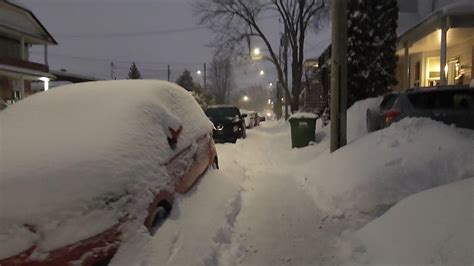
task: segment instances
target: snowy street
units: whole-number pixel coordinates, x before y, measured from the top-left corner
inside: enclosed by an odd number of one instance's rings
[[[470,202],[472,198],[473,175],[472,132],[454,128],[430,120],[409,119],[389,129],[368,135],[363,126],[362,111],[378,100],[370,99],[355,105],[349,112],[349,147],[333,156],[328,153],[328,129],[317,125],[317,143],[307,148],[291,150],[289,125],[285,123],[267,122],[248,132],[247,138],[234,144],[217,144],[220,166],[220,170],[209,170],[190,193],[177,199],[170,216],[152,238],[144,229],[126,240],[112,261],[112,265],[324,265],[378,264],[397,261],[464,265],[473,259],[470,253],[473,236],[464,232],[472,230],[473,219]],[[415,245],[427,247],[426,252],[412,253],[410,247],[413,235],[419,235],[420,239]],[[428,219],[439,220],[429,231],[425,231]],[[438,187],[436,192],[428,189],[451,182],[456,184]],[[393,204],[406,197],[408,198],[387,211]],[[446,255],[440,257],[431,250],[438,250]],[[427,157],[427,161],[419,160],[413,164],[415,158]],[[341,168],[338,163],[342,160],[346,163]],[[445,238],[453,238],[451,242],[445,242]],[[355,156],[363,151],[366,156]],[[405,154],[405,160],[400,159],[400,154]],[[439,139],[450,140],[440,144]],[[406,224],[398,226],[402,220]]]
[[[217,146],[220,157],[220,170],[212,170],[205,175],[192,193],[180,199],[172,213],[170,218],[159,230],[156,236],[145,243],[140,255],[119,252],[115,259],[116,265],[123,265],[127,263],[151,265],[164,262],[168,265],[190,265],[189,258],[197,258],[191,265],[299,265],[320,264],[333,264],[335,255],[331,247],[334,237],[340,232],[330,223],[335,218],[329,218],[315,206],[312,200],[301,188],[289,171],[288,158],[277,156],[286,153],[291,155],[290,140],[287,130],[282,131],[282,126],[272,122],[248,133],[247,139],[240,141],[235,145],[229,144],[221,144]]]
[[[246,139],[240,140],[235,144],[217,144],[220,164],[220,170],[210,170],[189,194],[178,199],[169,218],[154,237],[149,238],[146,232],[123,246],[113,260],[113,265],[156,265],[164,262],[168,265],[330,265],[337,263],[337,251],[334,247],[338,236],[349,225],[340,217],[332,216],[318,209],[311,197],[306,193],[292,170],[300,164],[327,150],[327,141],[317,144],[310,149],[292,150],[288,123],[267,122],[258,128],[249,131]],[[308,156],[307,160],[301,160],[301,156]]]

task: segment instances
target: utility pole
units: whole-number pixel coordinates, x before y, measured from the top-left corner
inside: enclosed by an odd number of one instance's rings
[[[113,61],[111,61],[110,66],[110,79],[113,80],[114,80],[114,75],[115,77],[114,73],[115,65]]]
[[[347,0],[332,0],[331,11],[332,33],[331,62],[331,115],[330,122],[331,122],[330,151],[333,152],[347,144],[347,60]]]
[[[202,89],[206,90],[207,84],[207,65],[208,64],[204,63],[203,74],[204,75],[203,78],[203,86],[204,88]]]
[[[279,80],[276,85],[276,94],[273,109],[274,107],[274,112],[277,119],[281,119],[282,115],[282,109],[281,92],[283,88],[283,85]],[[281,35],[280,41],[279,54],[278,64],[282,65],[282,52],[284,44],[284,40],[283,35]]]
[[[284,41],[283,58],[284,62],[283,60],[284,67],[283,65],[284,77],[284,78],[288,86],[288,34],[287,27],[285,24],[284,31]],[[288,103],[292,100],[287,98],[287,94],[285,93],[284,92],[284,96],[285,102],[284,100],[285,108],[285,120],[289,120]]]
[[[171,79],[171,73],[170,66],[168,63],[167,70],[167,80],[170,81]]]

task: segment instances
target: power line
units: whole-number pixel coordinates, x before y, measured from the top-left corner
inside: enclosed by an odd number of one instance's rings
[[[190,27],[179,28],[164,30],[156,31],[134,32],[122,33],[124,32],[110,33],[106,33],[102,34],[98,33],[84,34],[67,34],[55,33],[54,36],[61,38],[77,39],[78,38],[106,38],[127,37],[131,37],[157,35],[163,35],[180,33],[185,32],[190,32],[198,30],[209,29],[205,26],[194,26]],[[265,20],[275,18],[280,15],[270,15],[268,16],[264,16],[259,20]]]
[[[78,38],[104,38],[127,37],[147,36],[154,35],[162,35],[179,33],[184,32],[190,32],[207,28],[203,26],[193,26],[195,27],[180,28],[164,30],[159,31],[137,32],[119,33],[89,34],[74,35],[66,34],[54,34],[54,36],[61,38],[77,39]]]
[[[185,66],[197,65],[202,64],[202,61],[188,62],[171,62],[163,63],[150,61],[130,60],[116,60],[111,58],[91,57],[83,56],[71,55],[55,53],[50,53],[47,55],[52,56],[62,57],[81,60],[92,61],[94,61],[110,63],[111,60],[115,63],[130,64],[133,62],[141,64],[143,64],[160,65],[165,66],[169,64],[176,65],[187,65]],[[42,52],[30,51],[30,54],[38,54],[42,55],[43,53]]]

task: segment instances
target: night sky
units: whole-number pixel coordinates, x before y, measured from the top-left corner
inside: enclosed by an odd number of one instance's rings
[[[212,32],[196,24],[198,19],[193,13],[192,0],[16,0],[16,2],[32,10],[60,45],[49,47],[49,58],[50,68],[56,70],[65,69],[69,72],[103,78],[110,78],[111,74],[110,62],[115,62],[114,75],[118,78],[125,78],[132,61],[135,61],[144,78],[167,79],[167,65],[171,64],[171,79],[175,80],[184,69],[190,70],[194,75],[196,80],[202,82],[202,77],[195,75],[197,70],[202,70],[204,62],[210,62],[212,57],[212,49],[207,46],[213,38]],[[257,84],[265,85],[276,80],[276,72],[270,63],[261,62],[252,64],[240,62],[236,67],[236,84],[240,87]],[[326,29],[318,34],[310,31],[305,50],[307,57],[319,55],[329,42],[329,31]],[[266,19],[262,22],[265,31],[278,51],[279,36],[282,26],[277,19]],[[31,60],[42,62],[43,47],[33,47],[31,51]],[[264,48],[259,40],[255,40],[255,45]],[[263,69],[266,74],[262,77],[257,74]]]

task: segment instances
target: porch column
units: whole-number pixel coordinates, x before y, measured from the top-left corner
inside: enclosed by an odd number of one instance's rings
[[[408,42],[404,42],[404,67],[403,76],[404,80],[403,85],[404,88],[402,89],[408,89],[410,86],[410,68],[409,51],[409,47]]]
[[[441,36],[440,57],[440,85],[447,85],[446,73],[445,72],[445,67],[447,63],[447,34],[448,28],[447,24],[446,19],[443,19],[441,23]]]
[[[44,45],[44,64],[48,66],[49,65],[48,62],[48,45],[46,42]]]
[[[21,36],[20,41],[20,59],[22,60],[26,60],[25,55],[25,41],[24,36]]]
[[[19,86],[20,94],[20,99],[26,98],[25,97],[25,80],[26,79],[22,78],[18,81],[20,81],[19,84],[20,82]]]

